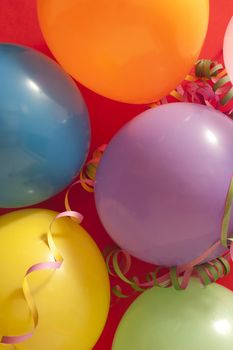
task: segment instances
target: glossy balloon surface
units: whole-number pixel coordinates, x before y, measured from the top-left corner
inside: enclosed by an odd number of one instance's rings
[[[167,289],[155,288],[149,290],[139,297],[130,307],[124,316],[120,324],[116,333],[113,345],[112,350],[166,350],[170,349],[177,350],[195,350],[199,349],[212,350],[231,350],[233,339],[233,300],[231,291],[221,286],[214,284],[205,287],[201,286],[200,281],[192,279],[187,290],[183,291],[177,291],[172,288]]]
[[[116,100],[129,103],[146,103],[153,102],[165,96],[181,82],[189,72],[197,59],[207,31],[209,14],[209,0],[110,0],[38,0],[38,12],[41,28],[48,45],[54,55],[66,71],[87,87],[104,96]]]
[[[122,247],[138,258],[155,264],[168,266],[179,265],[189,262],[203,253],[220,238],[225,202],[233,171],[233,124],[232,120],[216,110],[201,105],[184,103],[175,103],[148,110],[126,124],[115,136],[109,144],[100,163],[97,173],[95,195],[96,204],[100,219],[110,236]],[[215,257],[224,251],[222,247],[210,257]],[[233,221],[229,233],[233,234]]]
[[[66,187],[75,177],[79,171],[86,157],[89,148],[90,136],[90,129],[88,113],[85,103],[77,87],[70,77],[53,61],[44,55],[32,49],[21,46],[6,44],[0,44],[0,74],[2,82],[0,88],[0,207],[21,207],[35,204],[51,197]]]
[[[89,350],[93,348],[103,329],[108,314],[110,293],[108,275],[102,255],[94,242],[84,229],[69,218],[62,218],[55,222],[52,229],[54,241],[58,250],[64,259],[61,267],[56,270],[33,271],[28,278],[28,283],[39,313],[39,323],[32,337],[26,341],[16,345],[18,350],[40,350],[44,349],[57,350]],[[32,265],[43,262],[54,261],[52,254],[46,242],[46,233],[50,224],[57,213],[49,210],[39,209],[28,209],[14,212],[0,217],[0,259],[1,273],[0,306],[1,311],[0,320],[0,340],[3,335],[20,335],[33,331],[33,325],[32,318],[22,292],[22,284],[25,273]],[[8,346],[0,344],[0,349],[5,350]]]

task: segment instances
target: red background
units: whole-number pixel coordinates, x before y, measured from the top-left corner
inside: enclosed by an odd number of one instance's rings
[[[42,36],[38,23],[36,11],[36,0],[0,0],[0,42],[9,42],[23,44],[37,49],[51,56],[49,51]],[[146,108],[145,106],[135,106],[127,105],[111,101],[95,94],[84,88],[80,87],[88,106],[90,112],[92,127],[92,146],[91,151],[100,145],[109,141],[112,136],[123,124]],[[224,33],[228,22],[233,14],[233,0],[210,0],[211,8],[209,31],[200,58],[217,58],[221,53]],[[94,238],[102,250],[112,242],[105,232],[98,219],[94,206],[93,195],[88,193],[81,189],[73,190],[71,201],[72,208],[83,213],[85,217],[83,225]],[[132,299],[123,300],[111,307],[110,314],[104,333],[94,349],[97,350],[110,350],[113,337],[116,328],[119,321]],[[39,207],[53,209],[59,211],[64,211],[64,192],[49,200],[39,205]],[[138,275],[151,268],[146,264],[135,261],[135,269]],[[233,272],[231,275],[222,279],[220,283],[233,290]],[[7,210],[0,210],[1,215]],[[0,84],[4,84],[3,80]]]

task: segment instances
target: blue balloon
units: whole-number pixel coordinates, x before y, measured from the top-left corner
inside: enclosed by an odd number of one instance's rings
[[[0,75],[1,79],[0,90],[0,207],[9,208],[33,205],[51,197],[66,187],[76,176],[80,170],[86,158],[90,142],[90,125],[88,112],[84,101],[75,83],[55,62],[44,55],[30,48],[9,44],[0,44]]]

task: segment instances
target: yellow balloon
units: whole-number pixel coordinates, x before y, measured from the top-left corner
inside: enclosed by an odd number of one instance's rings
[[[60,268],[56,270],[35,271],[27,277],[31,292],[37,306],[39,314],[39,322],[32,337],[24,342],[17,344],[17,350],[91,350],[98,339],[105,324],[109,308],[110,292],[108,275],[104,261],[95,243],[83,228],[69,218],[62,218],[54,222],[53,229],[54,241],[64,260]],[[29,309],[22,292],[22,284],[25,273],[29,267],[35,264],[54,260],[46,241],[46,233],[51,222],[58,213],[41,209],[25,209],[1,216],[0,219],[0,337],[24,334],[33,330],[33,321]],[[5,350],[11,346],[0,345],[0,350]]]
[[[158,100],[171,92],[185,77],[189,72],[198,57],[207,31],[209,15],[209,0],[37,0],[40,25],[45,39],[53,54],[66,71],[85,86],[98,93],[111,99],[129,103],[149,103]]]

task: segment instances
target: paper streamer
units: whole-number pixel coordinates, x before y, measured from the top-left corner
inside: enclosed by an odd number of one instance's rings
[[[204,59],[197,61],[194,71],[191,74],[187,76],[183,82],[165,98],[164,98],[157,103],[150,106],[152,108],[162,104],[165,104],[171,102],[189,102],[201,104],[209,106],[221,111],[230,117],[233,117],[233,88],[225,69],[222,64],[209,60]]]
[[[63,262],[62,256],[58,250],[53,239],[52,231],[52,227],[55,221],[61,218],[65,217],[69,217],[75,219],[79,224],[83,220],[83,216],[79,213],[74,211],[66,211],[57,215],[51,223],[48,229],[47,234],[47,241],[48,247],[52,255],[54,260],[52,261],[43,262],[33,265],[29,267],[25,274],[22,284],[22,288],[25,300],[30,311],[31,316],[33,320],[33,329],[29,332],[23,335],[19,335],[3,336],[0,341],[0,344],[6,344],[11,345],[15,349],[17,348],[13,345],[23,342],[32,337],[35,331],[39,321],[39,313],[35,302],[32,294],[30,288],[27,277],[32,273],[39,271],[46,270],[55,270],[60,268]]]
[[[154,271],[147,274],[143,279],[144,281],[140,281],[139,277],[135,276],[128,279],[122,270],[122,263],[119,259],[119,254],[130,254],[117,249],[111,253],[111,259],[108,258],[106,262],[109,271],[111,275],[115,274],[116,277],[129,286],[136,292],[142,292],[147,289],[156,286],[163,288],[172,287],[178,290],[186,289],[188,285],[191,276],[197,276],[204,285],[207,285],[226,275],[230,272],[230,266],[228,260],[223,257],[214,260],[209,263],[201,264],[184,269],[184,267],[170,267],[167,272],[161,274],[161,271],[166,269],[163,267],[157,267]],[[133,293],[127,294],[123,293],[120,285],[115,285],[112,289],[113,293],[118,297],[123,298],[130,297]]]
[[[67,211],[71,211],[71,207],[69,201],[69,196],[72,189],[76,186],[80,184],[87,192],[92,193],[94,192],[95,181],[97,168],[103,154],[104,150],[105,150],[107,145],[103,143],[98,149],[94,151],[92,158],[92,159],[87,162],[81,171],[80,175],[80,179],[74,182],[67,191],[65,197],[65,207]]]
[[[94,188],[96,175],[97,167],[104,152],[107,146],[106,144],[103,144],[94,151],[92,159],[86,163],[86,164],[82,170],[80,175],[80,179],[82,187],[89,192],[94,192]]]

